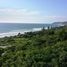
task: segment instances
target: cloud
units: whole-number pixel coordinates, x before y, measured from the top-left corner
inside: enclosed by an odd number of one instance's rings
[[[46,16],[43,14],[42,13],[42,12],[37,11],[33,11],[25,9],[0,9],[0,22],[10,22],[8,23],[13,22],[17,22],[28,23],[26,22],[31,23],[36,23],[47,22],[58,21],[62,21],[67,19],[67,17],[61,16]]]

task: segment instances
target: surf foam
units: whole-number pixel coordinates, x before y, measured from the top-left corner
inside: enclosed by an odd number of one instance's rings
[[[13,36],[18,35],[18,33],[24,34],[26,32],[30,32],[39,31],[43,28],[32,28],[34,29],[24,30],[15,30],[8,32],[4,33],[0,33],[0,38]]]

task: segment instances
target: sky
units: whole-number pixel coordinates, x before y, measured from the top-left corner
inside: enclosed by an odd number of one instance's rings
[[[49,23],[61,21],[59,22],[63,21],[61,22],[66,21],[67,21],[67,0],[0,0],[0,23]]]

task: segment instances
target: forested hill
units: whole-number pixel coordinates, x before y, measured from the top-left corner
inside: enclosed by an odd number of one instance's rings
[[[67,26],[67,21],[63,22],[55,22],[51,24],[56,25],[62,26],[60,25]]]
[[[67,27],[65,26],[63,27],[54,28],[50,29],[48,28],[47,30],[43,29],[41,31],[35,32],[29,32],[24,34],[20,34],[20,32],[17,36],[9,37],[5,37],[0,39],[0,67],[67,67]]]

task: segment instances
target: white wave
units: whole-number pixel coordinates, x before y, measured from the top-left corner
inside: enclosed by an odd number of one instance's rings
[[[7,37],[12,36],[14,36],[18,34],[20,32],[8,32],[6,33],[0,33],[0,38],[7,36]]]
[[[18,33],[24,34],[26,32],[30,32],[39,31],[43,28],[32,28],[34,29],[24,30],[13,30],[9,32],[5,33],[0,33],[0,38],[2,38],[6,36],[8,37],[18,35]]]
[[[38,31],[42,30],[42,28],[33,28],[33,31]]]
[[[12,31],[4,33],[0,33],[0,38],[7,36],[8,37],[18,35],[18,33],[24,34],[24,31],[20,30],[12,30]]]
[[[48,27],[45,27],[45,29],[48,29]]]

